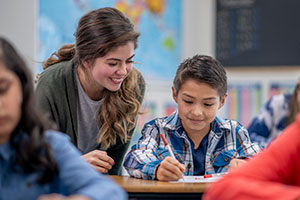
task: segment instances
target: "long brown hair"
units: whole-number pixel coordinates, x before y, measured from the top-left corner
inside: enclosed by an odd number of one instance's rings
[[[75,36],[75,44],[70,44],[62,46],[57,53],[55,51],[43,64],[43,68],[45,69],[54,64],[63,61],[73,59],[75,65],[82,67],[82,61],[86,61],[92,64],[96,58],[105,56],[110,51],[129,42],[134,42],[135,48],[137,47],[137,40],[140,34],[135,31],[132,23],[121,12],[114,8],[107,7],[91,11],[84,15],[79,21]],[[142,95],[139,86],[139,80],[141,75],[135,68],[132,71],[123,82],[121,88],[116,92],[112,92],[105,89],[103,97],[104,101],[100,109],[98,116],[98,123],[101,127],[98,136],[98,142],[101,143],[102,148],[107,148],[111,145],[115,144],[118,135],[123,143],[129,141],[128,131],[132,130],[135,126],[138,113],[141,106],[139,100]]]
[[[300,111],[300,108],[299,103],[297,97],[300,92],[300,80],[299,80],[290,99],[289,104],[289,112],[287,121],[287,125],[288,125],[295,121],[297,115]]]
[[[51,181],[58,172],[58,168],[49,144],[46,142],[44,133],[46,129],[52,128],[48,121],[41,114],[36,107],[33,83],[30,72],[25,63],[13,46],[5,39],[0,37],[0,62],[9,70],[17,75],[22,85],[22,92],[23,96],[22,107],[22,113],[20,121],[18,125],[13,132],[9,141],[16,152],[14,157],[12,159],[12,168],[27,173],[40,172],[41,174],[37,181],[40,183],[46,183]]]

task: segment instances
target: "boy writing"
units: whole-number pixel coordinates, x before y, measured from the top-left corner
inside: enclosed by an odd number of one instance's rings
[[[233,168],[246,161],[242,159],[255,154],[260,150],[258,145],[251,142],[247,130],[240,124],[236,121],[222,118],[216,116],[218,110],[224,105],[227,94],[227,77],[223,66],[216,60],[211,57],[202,55],[196,55],[193,57],[185,60],[178,68],[174,79],[172,89],[173,97],[179,108],[169,116],[155,119],[145,124],[142,131],[142,135],[137,144],[133,145],[131,150],[127,155],[124,162],[124,166],[130,175],[138,178],[149,179],[155,179],[164,181],[177,180],[184,176],[211,174],[225,172],[230,168]],[[160,135],[163,134],[168,142],[172,147],[175,158],[171,157]]]

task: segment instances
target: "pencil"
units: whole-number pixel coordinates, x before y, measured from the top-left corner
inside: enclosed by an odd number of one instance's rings
[[[176,159],[174,154],[173,151],[172,151],[170,146],[168,142],[163,134],[160,134],[161,137],[164,143],[164,144],[168,151],[171,157],[174,157],[172,158]]]

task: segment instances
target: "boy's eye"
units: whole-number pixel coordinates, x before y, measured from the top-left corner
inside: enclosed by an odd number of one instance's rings
[[[183,100],[184,102],[188,104],[192,104],[194,102],[187,100]]]
[[[209,107],[213,105],[214,104],[210,104],[206,103],[203,105]]]
[[[128,64],[135,62],[131,60],[129,60],[125,62],[129,63]]]

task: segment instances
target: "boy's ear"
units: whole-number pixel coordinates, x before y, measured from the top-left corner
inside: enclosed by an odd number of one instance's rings
[[[226,98],[227,98],[228,94],[229,93],[226,93],[223,98],[222,98],[218,109],[220,109],[224,106]]]
[[[177,103],[177,98],[174,86],[172,86],[172,95],[175,102]]]

